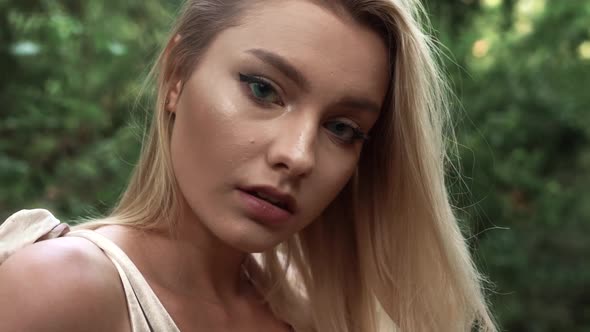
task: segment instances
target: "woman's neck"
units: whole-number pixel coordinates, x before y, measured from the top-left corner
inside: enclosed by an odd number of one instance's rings
[[[163,227],[152,230],[141,230],[124,226],[109,226],[100,228],[97,231],[110,238],[122,248],[131,259],[151,285],[164,289],[172,294],[187,296],[195,295],[210,302],[228,304],[252,292],[252,287],[243,273],[243,265],[248,255],[224,244],[201,225],[198,221],[184,220],[179,220],[174,231]]]

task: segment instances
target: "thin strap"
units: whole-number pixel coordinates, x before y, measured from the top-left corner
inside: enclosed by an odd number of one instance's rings
[[[176,325],[151,288],[141,273],[129,258],[117,245],[107,238],[96,232],[89,230],[76,230],[67,234],[67,236],[76,236],[88,239],[104,251],[114,264],[118,271],[125,290],[130,318],[133,332],[155,331],[180,332]]]

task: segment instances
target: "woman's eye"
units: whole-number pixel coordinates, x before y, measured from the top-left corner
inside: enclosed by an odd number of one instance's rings
[[[240,81],[246,83],[248,87],[250,94],[258,101],[266,103],[272,103],[282,105],[282,102],[279,95],[272,85],[261,78],[255,76],[251,76],[240,74]]]
[[[332,134],[345,143],[351,144],[358,140],[364,140],[368,139],[367,135],[363,133],[360,129],[354,126],[342,121],[330,121],[325,124],[326,129],[328,129]]]

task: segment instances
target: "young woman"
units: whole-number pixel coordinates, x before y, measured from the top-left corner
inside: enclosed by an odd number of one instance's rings
[[[447,114],[444,85],[433,56],[432,42],[422,29],[420,4],[411,0],[188,0],[153,71],[157,81],[157,100],[140,159],[124,195],[109,217],[81,225],[67,236],[40,242],[18,251],[0,266],[0,331],[319,331],[323,332],[382,331],[495,331],[476,272],[450,205],[444,181],[446,159],[443,128]]]

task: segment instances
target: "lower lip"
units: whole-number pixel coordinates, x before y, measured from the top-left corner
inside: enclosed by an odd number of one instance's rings
[[[278,226],[287,222],[292,215],[291,213],[249,193],[242,190],[238,190],[238,193],[240,201],[246,210],[246,212],[249,217],[268,225],[274,226]]]

